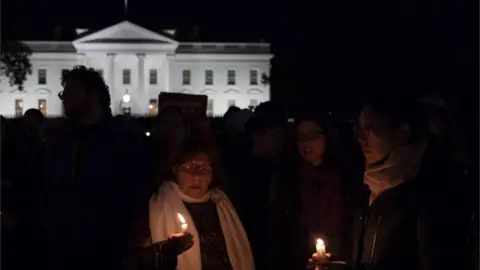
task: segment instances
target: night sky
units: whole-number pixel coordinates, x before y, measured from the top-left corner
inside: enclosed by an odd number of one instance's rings
[[[362,1],[342,0],[328,1],[286,0],[270,1],[263,0],[227,1],[214,0],[204,1],[186,1],[130,0],[127,16],[124,11],[124,2],[120,0],[85,0],[76,2],[63,0],[2,0],[2,37],[22,37],[50,31],[53,26],[99,28],[127,19],[153,30],[180,27],[187,30],[194,25],[198,26],[202,37],[207,40],[232,41],[257,41],[264,39],[272,41],[272,49],[276,56],[272,63],[273,97],[293,108],[298,104],[313,103],[336,107],[338,111],[350,107],[363,93],[371,91],[440,92],[446,95],[462,95],[478,102],[478,0],[439,0],[419,1],[409,0],[379,1]]]

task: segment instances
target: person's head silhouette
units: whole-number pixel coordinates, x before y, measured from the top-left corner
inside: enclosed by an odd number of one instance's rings
[[[111,116],[109,88],[105,83],[100,73],[93,69],[82,66],[77,66],[65,73],[62,78],[62,83],[64,90],[59,94],[59,98],[62,100],[65,111],[65,115],[68,117],[84,123],[95,123],[107,116]]]

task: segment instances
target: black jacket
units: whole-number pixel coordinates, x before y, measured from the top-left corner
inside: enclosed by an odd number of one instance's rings
[[[390,270],[410,269],[415,270],[454,269],[464,269],[465,253],[464,216],[458,207],[462,207],[462,199],[459,193],[452,189],[445,193],[448,187],[436,188],[432,185],[436,179],[439,186],[456,180],[446,179],[452,177],[454,172],[450,171],[445,163],[441,163],[431,160],[436,155],[430,152],[425,154],[422,169],[415,179],[382,193],[369,208],[368,203],[369,191],[360,204],[353,223],[353,256],[351,264],[355,269]]]
[[[95,125],[85,126],[68,121],[63,125],[58,141],[50,145],[46,154],[44,169],[44,187],[43,214],[48,241],[49,269],[118,269],[121,265],[126,247],[126,234],[133,215],[142,203],[148,202],[148,196],[144,184],[148,181],[146,155],[145,147],[137,134],[122,123],[110,118]]]

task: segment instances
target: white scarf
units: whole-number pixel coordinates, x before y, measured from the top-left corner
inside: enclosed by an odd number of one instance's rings
[[[388,158],[383,164],[372,166],[367,165],[364,174],[364,183],[369,187],[371,194],[369,204],[371,205],[380,194],[387,190],[400,185],[415,178],[420,171],[422,158],[427,147],[427,143],[419,143],[399,147],[393,151]]]
[[[192,248],[178,256],[178,270],[202,270],[199,236],[193,221],[183,202],[192,203],[198,203],[205,202],[211,199],[216,205],[222,231],[224,236],[228,254],[233,270],[255,270],[253,257],[247,236],[242,224],[233,206],[225,194],[221,191],[217,189],[209,191],[203,198],[197,199],[192,198],[184,194],[176,184],[172,182],[167,182],[160,187],[158,194],[153,196],[150,201],[149,212],[149,218],[152,241],[154,243],[167,239],[170,235],[181,232],[181,224],[176,214],[179,213],[185,218],[188,225],[188,230],[194,237],[194,244]]]

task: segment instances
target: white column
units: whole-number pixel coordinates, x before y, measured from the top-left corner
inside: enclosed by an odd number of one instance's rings
[[[114,66],[115,60],[115,54],[111,53],[109,53],[105,56],[107,56],[107,81],[109,88],[110,95],[111,99],[111,103],[112,113],[115,114],[118,103],[115,94],[115,75],[114,77],[115,71],[115,64]]]
[[[85,53],[77,53],[77,65],[85,65]]]
[[[142,93],[147,91],[147,90],[144,85],[145,83],[145,71],[144,73],[145,65],[145,54],[137,54],[138,60],[138,87],[139,93]]]
[[[174,57],[174,55],[172,54],[167,54],[166,58],[165,79],[165,87],[164,91],[166,92],[170,92],[172,91],[171,80],[171,68]]]
[[[90,57],[88,55],[84,54],[82,62],[83,63],[82,65],[86,66],[88,69],[90,66]]]

